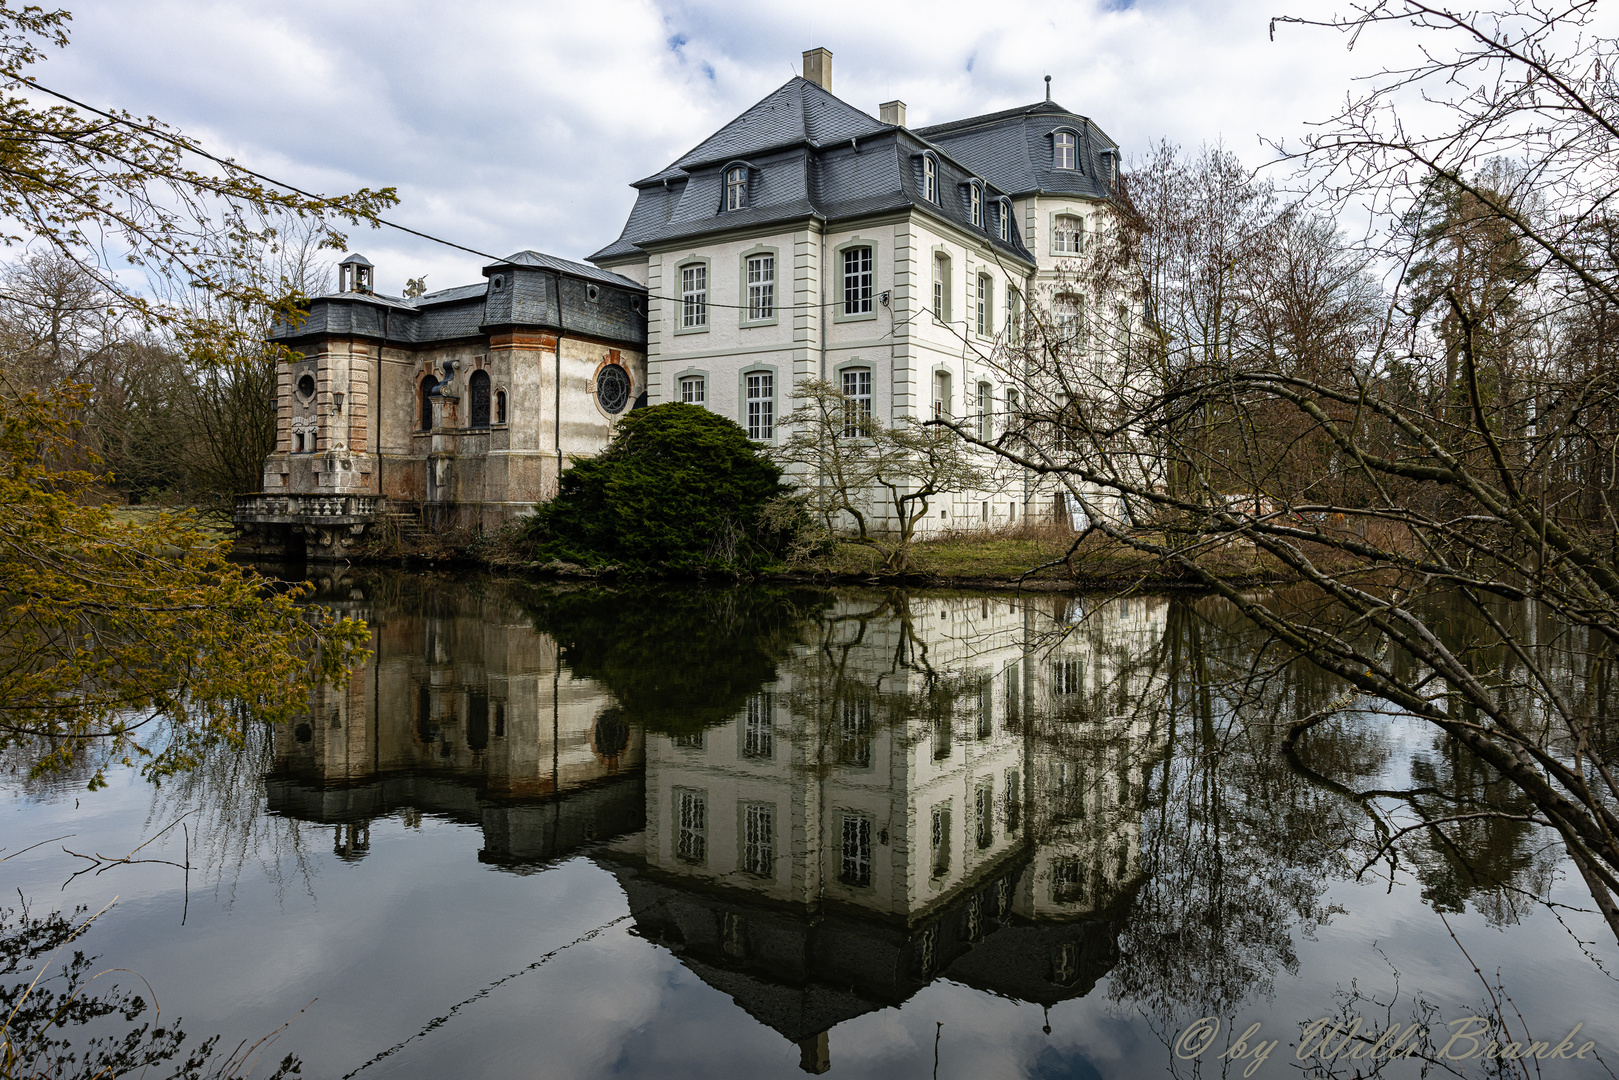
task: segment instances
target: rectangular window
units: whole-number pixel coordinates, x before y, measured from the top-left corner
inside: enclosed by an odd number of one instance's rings
[[[775,316],[774,301],[774,255],[753,256],[746,259],[747,293],[747,317],[750,321],[771,319]]]
[[[694,265],[681,268],[682,296],[682,313],[681,324],[683,328],[707,327],[707,267],[703,265]]]
[[[743,813],[744,842],[743,849],[743,870],[748,873],[764,876],[772,876],[774,869],[774,806],[770,804],[746,804]]]
[[[971,184],[970,189],[970,223],[975,226],[981,226],[983,210],[982,205],[982,190],[975,184]]]
[[[844,413],[843,436],[849,438],[868,435],[870,431],[869,419],[872,411],[871,373],[869,369],[853,369],[842,372],[842,389],[845,400]]]
[[[701,406],[706,404],[706,386],[704,377],[684,377],[680,381],[681,402]]]
[[[774,438],[774,378],[772,373],[752,373],[745,376],[746,396],[746,425],[749,438],[760,441],[768,441]]]
[[[1052,901],[1058,903],[1075,903],[1083,901],[1082,869],[1077,858],[1058,858],[1052,862]]]
[[[872,859],[871,845],[872,819],[866,815],[846,812],[842,816],[841,826],[842,840],[839,880],[847,885],[863,887],[871,885]]]
[[[937,162],[930,156],[924,156],[923,161],[924,185],[924,197],[927,201],[938,204],[939,200],[937,178]]]
[[[1009,225],[1011,213],[1011,206],[1009,202],[1003,201],[998,204],[998,235],[1001,240],[1005,241],[1009,240]]]
[[[847,248],[844,252],[844,315],[854,315],[872,312],[873,284],[872,249],[868,247]]]
[[[1083,693],[1085,688],[1085,680],[1084,661],[1077,659],[1059,659],[1052,662],[1052,677],[1053,693],[1061,695],[1069,695]]]
[[[681,791],[676,794],[677,817],[676,856],[682,860],[702,863],[706,858],[706,796],[701,792]]]
[[[933,413],[935,419],[951,417],[950,398],[951,390],[949,373],[941,371],[936,371],[934,381],[934,390]]]
[[[1005,675],[1006,719],[1008,727],[1012,727],[1020,719],[1020,703],[1019,699],[1020,683],[1019,663],[1014,662],[1007,667]],[[1008,507],[1015,510],[1015,503],[1011,503]]]
[[[682,734],[673,736],[673,745],[678,748],[703,750],[705,746],[705,734],[701,732],[690,734]]]
[[[977,399],[977,418],[978,434],[981,439],[987,441],[993,439],[993,397],[991,385],[985,381],[978,384]]]
[[[949,319],[948,300],[949,260],[942,255],[935,257],[933,264],[934,269],[933,288],[933,313],[936,321],[945,322]]]
[[[993,732],[993,678],[986,674],[980,681],[976,737],[981,741],[990,738]],[[983,506],[987,509],[988,503],[984,502]]]
[[[1008,284],[1006,294],[1006,321],[1007,336],[1010,342],[1015,345],[1020,343],[1022,339],[1022,326],[1023,318],[1021,293],[1012,285]]]
[[[1016,833],[1021,827],[1021,803],[1019,792],[1020,775],[1016,769],[1007,769],[1004,776],[1005,786],[1003,799],[1005,812],[1006,829],[1007,833]]]
[[[987,336],[992,333],[991,294],[991,282],[988,276],[980,275],[977,280],[977,285],[975,303],[976,327],[978,334]]]
[[[749,698],[744,726],[743,754],[748,757],[767,758],[773,756],[773,701],[771,692],[762,692]]]
[[[975,792],[974,813],[976,828],[976,842],[979,849],[989,848],[993,841],[993,829],[994,807],[992,785],[986,784],[979,787]]]
[[[872,760],[871,735],[871,700],[862,698],[858,699],[846,699],[842,702],[840,734],[838,756],[840,763],[858,768],[870,767]]]
[[[950,864],[950,815],[948,804],[933,808],[931,815],[930,850],[932,872],[933,876],[942,876],[948,872]]]
[[[1076,135],[1072,132],[1056,132],[1054,142],[1054,164],[1056,168],[1072,170],[1076,164]]]
[[[1084,226],[1081,218],[1068,215],[1061,215],[1056,218],[1053,236],[1053,252],[1057,254],[1077,254],[1082,251]]]
[[[743,167],[736,167],[727,172],[727,210],[733,211],[746,207],[746,192],[747,170]]]

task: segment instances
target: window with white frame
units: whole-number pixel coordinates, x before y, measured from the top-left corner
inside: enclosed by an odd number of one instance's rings
[[[681,297],[682,305],[681,328],[692,328],[707,327],[707,266],[702,263],[681,267]]]
[[[981,227],[983,223],[983,195],[982,190],[978,184],[974,183],[969,185],[969,212],[970,222],[973,226]]]
[[[1052,661],[1052,684],[1053,694],[1068,695],[1083,693],[1085,686],[1085,669],[1083,660],[1070,658],[1062,658]]]
[[[859,768],[870,767],[872,760],[872,743],[871,739],[872,715],[870,698],[845,698],[841,704],[841,718],[838,759],[841,764]]]
[[[975,793],[974,810],[977,846],[981,849],[991,846],[993,838],[994,803],[992,785],[987,782],[977,788]]]
[[[1004,411],[1003,427],[1009,430],[1020,422],[1019,412],[1020,406],[1020,399],[1018,390],[1014,388],[1008,388],[1005,392],[1004,398],[1005,402]]]
[[[1072,215],[1058,215],[1055,220],[1053,234],[1053,253],[1058,254],[1077,254],[1082,251],[1084,239],[1084,223],[1082,218]]]
[[[680,400],[684,403],[702,406],[706,405],[706,379],[701,376],[687,376],[679,379],[680,395]]]
[[[747,317],[750,321],[770,319],[774,317],[775,259],[773,255],[749,256],[746,261],[747,297]]]
[[[676,833],[676,856],[684,861],[703,862],[706,858],[706,794],[694,791],[677,791],[676,796],[677,828]]]
[[[872,412],[872,385],[870,368],[844,369],[841,377],[844,407],[843,437],[850,438],[867,436],[870,431],[870,419]]]
[[[930,859],[933,877],[943,876],[948,872],[950,865],[950,811],[947,803],[932,808],[930,826]]]
[[[979,438],[987,441],[993,438],[993,395],[991,385],[987,382],[980,382],[977,387],[977,425]]]
[[[938,168],[936,160],[930,155],[924,155],[923,160],[924,196],[926,200],[935,204],[939,204],[938,179]]]
[[[839,880],[848,885],[862,887],[871,885],[872,867],[872,818],[868,815],[844,811],[841,822],[841,855]]]
[[[768,372],[756,372],[745,375],[746,426],[750,439],[766,441],[774,439],[774,375]]]
[[[1075,294],[1058,294],[1053,301],[1053,312],[1059,350],[1072,354],[1083,346],[1084,330],[1084,311],[1083,298]]]
[[[949,294],[950,262],[948,257],[943,254],[936,254],[933,261],[933,311],[935,320],[941,322],[949,321]]]
[[[695,733],[673,735],[672,740],[673,744],[676,748],[702,750],[706,747],[706,737],[704,732],[699,731]]]
[[[1077,150],[1077,137],[1075,133],[1070,131],[1057,131],[1054,137],[1054,168],[1072,170],[1076,168]]]
[[[746,208],[747,168],[740,166],[728,169],[726,177],[726,207],[729,212]]]
[[[752,758],[769,758],[773,756],[774,735],[773,722],[773,695],[766,691],[753,695],[748,701],[744,724],[743,755]]]
[[[743,872],[764,876],[772,876],[774,871],[774,804],[749,803],[743,806]]]
[[[992,279],[986,274],[980,274],[977,279],[975,299],[975,323],[978,334],[986,336],[993,334],[993,318],[992,307],[993,285]]]
[[[1009,834],[1019,831],[1021,825],[1020,774],[1017,769],[1007,769],[1004,775],[1003,801],[1006,829]]]
[[[1008,283],[1006,291],[1006,326],[1008,340],[1014,345],[1022,342],[1023,318],[1022,293],[1013,285]]]
[[[951,377],[949,373],[944,371],[936,371],[934,377],[934,388],[933,415],[935,419],[947,418],[952,415],[951,402]]]
[[[873,267],[872,248],[863,246],[845,249],[843,256],[843,276],[844,296],[843,313],[848,316],[872,312],[873,286]]]
[[[1010,238],[1010,223],[1012,208],[1009,200],[1001,199],[998,205],[998,212],[997,231],[999,239],[1007,242]]]

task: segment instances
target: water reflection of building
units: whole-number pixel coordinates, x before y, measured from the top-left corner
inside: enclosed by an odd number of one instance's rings
[[[506,603],[455,589],[367,602],[362,585],[345,607],[371,625],[373,656],[341,687],[319,693],[311,711],[275,731],[275,770],[268,782],[271,811],[336,827],[335,844],[340,855],[365,854],[371,820],[399,812],[409,821],[430,813],[483,828],[482,861],[515,866],[545,862],[599,839],[642,828],[642,738],[639,729],[624,720],[606,690],[590,680],[574,678],[558,661],[557,646]]]
[[[1140,598],[1077,611],[1065,600],[854,598],[840,604],[822,622],[823,631],[728,723],[703,731],[646,738],[646,830],[608,847],[642,933],[673,950],[692,971],[799,1046],[807,1071],[828,1068],[830,1028],[865,1012],[900,1003],[938,976],[1047,1006],[1088,992],[1113,963],[1116,909],[1139,871],[1141,809],[1148,769],[1163,753],[1156,660],[1168,603]]]

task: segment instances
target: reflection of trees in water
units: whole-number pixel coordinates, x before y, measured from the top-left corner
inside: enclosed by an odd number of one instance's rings
[[[188,821],[192,867],[204,880],[231,897],[246,867],[257,866],[275,887],[279,898],[289,884],[298,883],[312,895],[316,865],[311,856],[310,828],[294,818],[265,813],[262,781],[274,765],[275,753],[271,726],[257,723],[245,729],[243,745],[237,750],[219,744],[205,751],[193,769],[178,774],[153,791],[145,828],[151,833],[191,810],[197,811]]]
[[[1329,880],[1347,871],[1338,850],[1353,829],[1355,812],[1344,798],[1291,770],[1281,752],[1281,717],[1316,708],[1331,699],[1331,688],[1310,669],[1291,664],[1261,680],[1254,678],[1256,637],[1214,605],[1176,604],[1168,620],[1169,681],[1166,690],[1170,753],[1152,779],[1143,829],[1142,881],[1120,939],[1121,960],[1109,989],[1115,1000],[1131,1000],[1168,1029],[1199,1015],[1233,1015],[1244,1001],[1270,992],[1277,974],[1297,971],[1296,936],[1309,936],[1334,913],[1322,898]],[[1381,752],[1362,752],[1340,762],[1364,768],[1381,763]]]
[[[186,1047],[188,1034],[173,1023],[159,1026],[157,1004],[117,982],[114,974],[98,977],[97,957],[70,947],[87,927],[86,909],[36,916],[25,907],[0,912],[0,1075],[73,1080],[132,1075],[210,1080],[245,1077],[264,1059],[274,1036],[220,1054],[217,1035]],[[289,1054],[265,1080],[274,1080],[298,1074],[301,1063]]]
[[[593,679],[609,688],[628,720],[659,732],[688,733],[729,720],[767,683],[775,679],[777,666],[797,643],[807,621],[828,604],[825,591],[754,586],[729,588],[627,585],[619,588],[528,589],[521,598],[537,629],[557,640],[563,661],[576,677]]]

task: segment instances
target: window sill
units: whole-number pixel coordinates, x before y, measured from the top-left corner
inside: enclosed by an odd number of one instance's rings
[[[779,325],[779,318],[775,316],[765,319],[752,320],[744,319],[740,320],[739,325],[741,329],[747,329]]]
[[[869,321],[877,319],[877,313],[874,308],[874,311],[854,314],[848,314],[840,312],[834,315],[834,323]]]
[[[674,329],[673,334],[677,336],[696,334],[704,334],[709,332],[709,325],[705,325],[688,327],[678,326]]]

